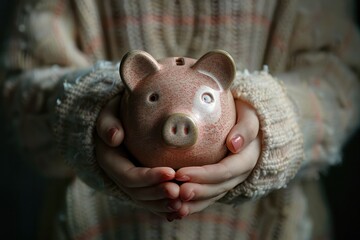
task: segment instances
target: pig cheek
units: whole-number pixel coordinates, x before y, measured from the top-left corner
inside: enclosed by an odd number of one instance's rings
[[[125,140],[127,139],[137,143],[137,146],[153,144],[160,141],[159,140],[160,135],[156,133],[161,132],[158,128],[160,124],[157,123],[160,117],[160,109],[154,104],[150,105],[146,103],[139,97],[135,97],[129,100],[126,120],[126,124],[128,128],[131,133],[125,136]]]

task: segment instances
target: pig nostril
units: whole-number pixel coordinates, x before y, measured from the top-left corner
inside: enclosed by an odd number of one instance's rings
[[[164,143],[170,147],[181,148],[186,148],[192,146],[197,142],[198,132],[197,127],[195,123],[192,118],[184,114],[176,113],[167,118],[162,128],[162,136]]]
[[[177,132],[177,127],[175,126],[174,125],[171,129],[171,131],[175,136]]]
[[[188,135],[189,131],[189,128],[188,127],[184,127],[184,134],[187,135]]]

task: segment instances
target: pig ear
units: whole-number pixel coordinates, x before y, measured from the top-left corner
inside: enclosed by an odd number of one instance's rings
[[[235,76],[236,70],[235,64],[233,59],[230,54],[225,51],[221,50],[215,50],[209,52],[204,55],[196,62],[192,68],[203,74],[207,75],[211,77],[220,84],[223,89],[226,90],[229,88],[233,81]]]
[[[140,50],[134,50],[127,53],[122,59],[119,70],[120,75],[123,82],[127,88],[131,91],[135,88],[138,83],[149,75],[159,70],[160,66],[156,60],[148,53]]]

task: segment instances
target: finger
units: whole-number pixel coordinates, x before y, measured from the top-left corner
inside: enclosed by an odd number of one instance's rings
[[[122,142],[124,137],[124,133],[121,122],[118,117],[119,107],[120,97],[116,97],[109,102],[100,113],[96,123],[97,132],[99,136],[104,142],[110,146],[119,146]]]
[[[227,193],[223,193],[223,194],[217,196],[213,198],[204,200],[197,201],[183,202],[181,208],[174,214],[170,214],[167,216],[174,216],[175,214],[175,218],[173,219],[180,219],[184,217],[203,210],[223,197]]]
[[[226,140],[226,144],[228,148],[232,153],[236,153],[243,149],[254,139],[255,139],[258,134],[259,130],[259,121],[255,111],[250,105],[240,100],[235,100],[237,115],[237,120],[235,125],[230,131],[228,135]]]
[[[250,172],[247,172],[232,179],[228,181],[226,181],[216,184],[209,184],[187,183],[181,184],[179,196],[182,201],[186,202],[190,201],[194,201],[210,199],[227,192],[235,187],[242,182],[249,176]]]
[[[176,173],[175,179],[179,181],[183,181],[196,183],[207,184],[215,184],[230,180],[238,176],[251,172],[255,165],[260,154],[260,150],[261,146],[260,141],[260,134],[255,140],[250,143],[247,147],[240,152],[235,154],[231,154],[219,162],[215,164],[201,166],[191,167],[187,167],[179,169]]]
[[[163,200],[147,201],[136,201],[137,205],[142,207],[158,215],[160,215],[164,216],[164,213],[169,213],[178,211],[181,208],[182,204],[180,200],[178,199],[171,200],[167,199],[161,199]]]
[[[146,187],[151,186],[156,184],[174,179],[175,175],[175,171],[171,168],[165,167],[149,168],[141,167],[137,167],[129,160],[127,156],[120,151],[121,147],[115,148],[109,147],[101,141],[97,141],[96,145],[97,154],[102,153],[97,158],[99,164],[106,173],[115,181],[120,185],[124,187],[132,188],[139,187]]]
[[[128,195],[132,196],[132,199],[140,201],[150,201],[164,199],[175,199],[179,197],[179,195],[180,189],[178,184],[171,182],[165,182],[153,186],[141,188],[127,188],[124,190]]]

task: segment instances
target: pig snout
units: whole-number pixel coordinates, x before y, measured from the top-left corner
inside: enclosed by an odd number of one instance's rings
[[[175,113],[168,118],[165,122],[163,126],[162,133],[163,139],[166,144],[171,147],[180,148],[185,148],[193,146],[196,143],[198,135],[198,131],[197,127],[195,123],[191,117],[187,115],[179,113]]]

